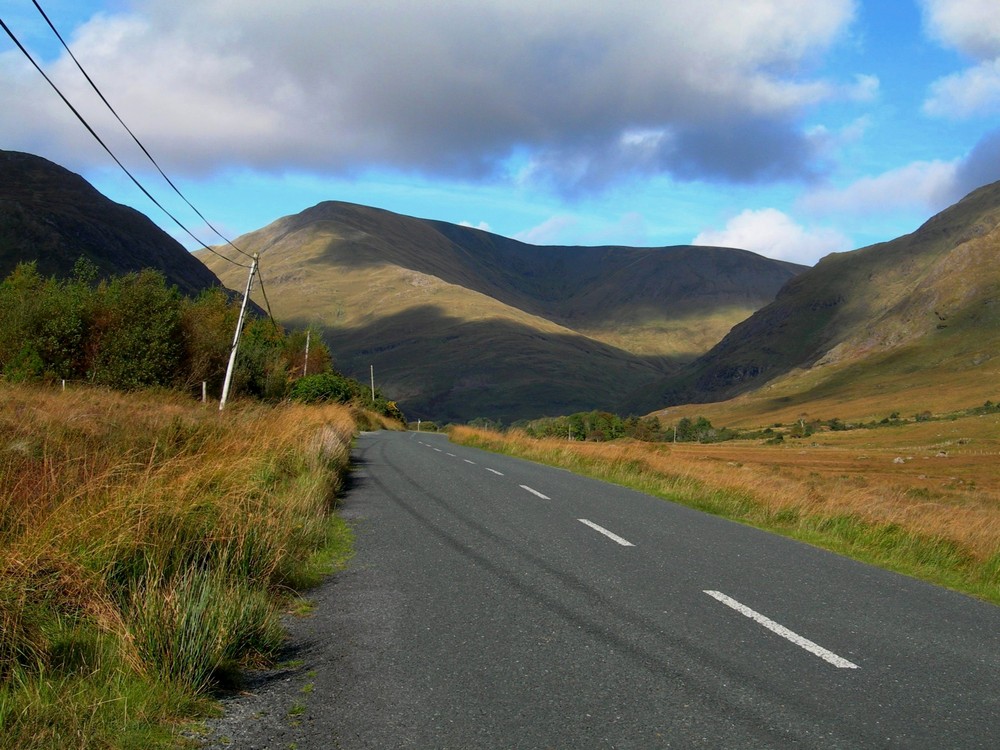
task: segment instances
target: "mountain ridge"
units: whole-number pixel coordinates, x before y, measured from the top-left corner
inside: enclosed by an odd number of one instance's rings
[[[42,157],[21,152],[0,150],[0,279],[9,274],[18,263],[33,261],[44,276],[69,276],[78,258],[83,257],[93,262],[103,277],[151,268],[160,271],[185,294],[194,295],[204,289],[223,285],[217,276],[141,212],[108,199],[82,177]]]
[[[476,416],[515,419],[589,408],[621,409],[626,394],[659,378],[717,342],[731,326],[771,299],[779,287],[803,268],[738,250],[681,246],[660,248],[534,246],[484,231],[340,201],[325,201],[237,239],[242,249],[260,254],[269,275],[265,282],[276,314],[285,321],[320,327],[336,359],[355,377],[367,376],[370,364],[385,375],[387,389],[400,396],[401,405],[417,416],[464,421]],[[447,376],[440,372],[449,356],[439,352],[451,342],[463,347],[462,372]],[[426,388],[390,352],[409,351],[423,374]],[[235,276],[220,261],[202,252],[199,256],[225,280],[235,284]],[[529,394],[520,408],[500,392],[507,390]],[[535,373],[519,352],[526,345],[536,351]],[[460,382],[492,383],[462,391]],[[511,403],[511,409],[496,409],[491,401]],[[382,342],[374,348],[365,341],[374,336]],[[546,340],[551,348],[547,355],[537,336]],[[422,341],[422,355],[408,341]],[[544,382],[541,373],[551,373],[553,381]],[[370,351],[373,362],[360,361]]]
[[[640,399],[646,406],[717,402],[763,390],[782,390],[777,383],[810,382],[818,389],[824,376],[850,368],[859,378],[866,369],[881,367],[888,373],[909,369],[914,376],[901,382],[918,383],[916,373],[926,370],[929,379],[934,367],[943,367],[942,373],[956,371],[964,349],[982,349],[986,359],[1000,335],[993,310],[1000,287],[1000,273],[996,269],[996,255],[1000,247],[1000,182],[982,187],[931,218],[913,232],[890,241],[847,252],[830,255],[789,282],[770,303],[739,324],[712,349],[666,380],[655,392]]]

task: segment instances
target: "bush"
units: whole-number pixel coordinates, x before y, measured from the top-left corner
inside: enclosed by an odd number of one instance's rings
[[[99,281],[93,265],[81,260],[68,281],[41,277],[33,263],[21,264],[0,284],[0,374],[10,382],[60,378],[87,381],[121,390],[155,387],[173,387],[188,390],[204,381],[215,393],[221,390],[239,314],[239,304],[220,289],[207,290],[193,300],[182,297],[160,272],[148,270]],[[287,395],[294,376],[306,369],[306,331],[287,333],[272,321],[249,317],[244,325],[233,380],[233,391],[276,402]],[[331,369],[330,352],[318,336],[311,336],[308,369],[318,375]],[[372,407],[398,419],[399,411],[379,393]],[[366,390],[351,380],[349,398],[363,399]]]
[[[357,381],[333,372],[328,372],[300,378],[294,382],[289,392],[289,397],[294,400],[306,403],[330,402],[337,403],[347,403],[361,395],[362,387]]]

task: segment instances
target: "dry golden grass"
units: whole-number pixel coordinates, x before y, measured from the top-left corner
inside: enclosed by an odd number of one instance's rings
[[[57,390],[1,384],[0,389],[0,730],[19,747],[65,747],[75,714],[100,717],[90,723],[78,747],[149,746],[156,726],[180,716],[220,671],[260,661],[281,645],[277,608],[290,591],[315,582],[349,546],[349,533],[330,514],[356,427],[351,409],[341,406],[265,405],[236,402],[224,414],[171,393],[125,394],[95,389]]]

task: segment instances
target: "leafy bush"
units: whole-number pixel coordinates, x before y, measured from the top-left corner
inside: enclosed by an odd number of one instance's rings
[[[340,403],[346,403],[361,396],[363,388],[359,382],[334,372],[328,372],[315,375],[309,375],[296,380],[289,391],[289,395],[291,399],[307,403],[329,402]]]
[[[0,373],[9,382],[58,379],[79,380],[127,391],[153,386],[188,390],[204,382],[214,393],[220,393],[239,313],[239,302],[230,299],[222,289],[207,290],[193,300],[182,297],[159,272],[148,270],[98,281],[95,267],[81,260],[69,280],[43,279],[33,263],[19,265],[0,285]],[[317,335],[311,338],[306,361],[307,331],[287,333],[271,320],[259,320],[250,315],[244,325],[233,381],[233,394],[242,393],[274,402],[286,396],[296,376],[305,371],[322,375],[331,371],[330,352]],[[377,392],[375,401],[367,397],[370,407],[395,418],[401,416],[394,405]],[[364,401],[367,391],[355,381],[350,381],[350,399]]]

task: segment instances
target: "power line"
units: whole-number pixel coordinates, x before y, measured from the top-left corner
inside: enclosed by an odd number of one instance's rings
[[[276,329],[278,328],[277,322],[273,315],[264,285],[263,275],[260,271],[258,263],[258,272],[257,274],[261,292],[265,302],[265,304],[269,318]]]
[[[250,268],[250,266],[229,258],[214,250],[198,238],[154,197],[123,164],[80,113],[66,97],[35,60],[4,21],[0,17],[0,25],[22,53],[70,109],[88,131],[136,186],[159,208],[196,242],[208,251],[229,262],[244,268]]]
[[[252,256],[239,248],[230,240],[215,228],[208,220],[187,198],[166,174],[155,159],[130,128],[126,124],[83,67],[51,20],[37,1],[32,0],[34,5],[92,88],[106,106],[174,191],[205,223],[214,233],[239,253],[250,260]]]

